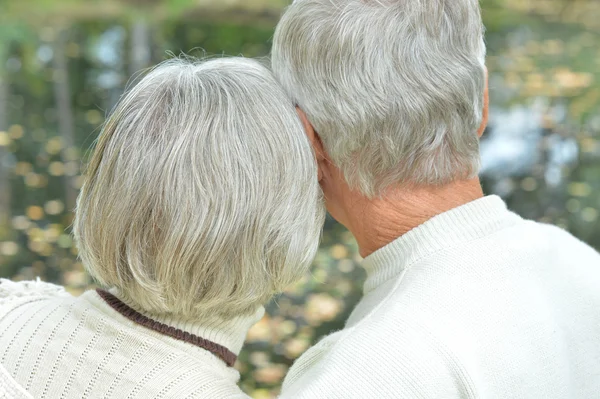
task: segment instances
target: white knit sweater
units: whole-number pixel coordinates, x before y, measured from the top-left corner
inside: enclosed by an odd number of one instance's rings
[[[298,359],[285,379],[281,397],[299,399],[399,398],[574,399],[600,398],[600,254],[559,228],[527,221],[508,211],[500,198],[492,196],[478,200],[433,218],[365,259],[364,264],[368,277],[364,287],[364,296],[349,318],[344,329],[325,338]]]
[[[115,311],[94,291],[90,291],[77,298],[66,293],[61,287],[41,282],[16,283],[0,279],[0,365],[0,397],[5,394],[7,398],[25,398],[23,389],[35,398],[178,398],[247,398],[236,385],[240,374],[211,353],[197,346],[164,335],[137,324]],[[263,315],[262,307],[252,317],[243,317],[211,326],[176,319],[145,314],[145,316],[224,346],[236,354],[240,351],[248,329]]]

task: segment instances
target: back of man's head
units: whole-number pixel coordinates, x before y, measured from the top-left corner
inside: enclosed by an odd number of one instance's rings
[[[443,184],[476,176],[479,168],[478,129],[481,125],[486,81],[484,32],[478,0],[296,0],[286,11],[275,32],[272,59],[274,72],[288,92],[305,112],[332,160],[342,171],[349,184],[368,196],[378,195],[391,186],[406,183],[422,185]]]

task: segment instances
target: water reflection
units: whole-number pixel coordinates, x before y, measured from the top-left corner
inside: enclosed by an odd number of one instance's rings
[[[544,121],[550,119],[555,124],[560,124],[565,122],[567,107],[562,104],[549,107],[546,99],[535,99],[531,105],[516,105],[509,109],[493,108],[490,113],[490,125],[481,143],[482,166],[481,175],[497,187],[500,194],[504,196],[509,195],[511,191],[497,185],[509,177],[522,177],[531,175],[534,169],[541,164],[545,170],[544,175],[545,182],[548,186],[555,187],[565,183],[565,171],[575,165],[578,159],[579,147],[574,137],[565,137],[560,133],[544,127]]]

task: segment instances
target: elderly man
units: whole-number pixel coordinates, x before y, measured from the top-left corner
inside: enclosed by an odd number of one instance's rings
[[[559,228],[528,221],[509,211],[498,196],[484,196],[477,176],[479,164],[479,139],[487,121],[487,103],[484,32],[478,0],[296,0],[283,16],[275,34],[272,61],[276,76],[297,103],[320,167],[319,176],[329,212],[355,235],[367,274],[363,297],[341,331],[329,335],[297,360],[283,384],[283,398],[597,398],[600,390],[600,254]]]

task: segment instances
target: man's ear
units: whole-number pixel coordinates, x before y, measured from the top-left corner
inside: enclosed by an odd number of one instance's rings
[[[318,134],[314,129],[303,110],[296,106],[296,110],[301,120],[306,134],[313,148],[317,162],[319,167],[318,174],[319,182],[322,178],[322,174],[321,165],[326,159],[324,148],[321,140]]]
[[[488,123],[489,115],[489,84],[488,73],[487,68],[485,72],[486,74],[485,84],[484,99],[484,104],[482,122],[481,126],[480,126],[478,131],[478,135],[480,138],[483,134]]]

